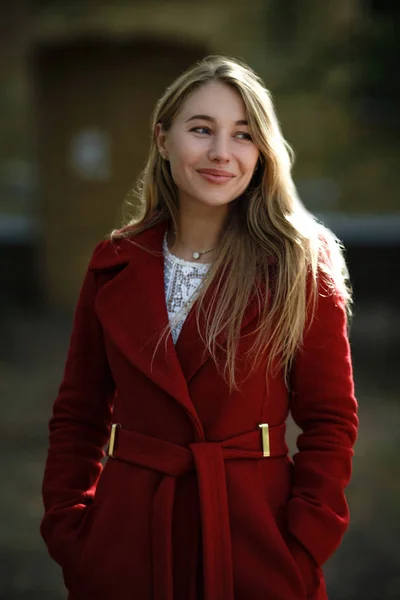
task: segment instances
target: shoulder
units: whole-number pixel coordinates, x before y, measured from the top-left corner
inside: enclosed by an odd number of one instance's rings
[[[342,243],[333,232],[326,227],[321,225],[319,229],[318,237],[317,256],[317,276],[318,286],[323,292],[342,298],[346,304],[350,300],[349,279],[349,274],[344,254],[344,247]]]
[[[132,256],[133,246],[132,240],[128,237],[117,239],[108,238],[99,242],[94,249],[89,264],[89,270],[95,271],[112,268],[129,262]]]
[[[141,224],[137,227],[127,227],[122,230],[116,231],[106,239],[98,243],[93,252],[89,265],[89,269],[94,271],[99,270],[108,270],[116,267],[125,265],[134,260],[138,259],[143,252],[158,253],[162,254],[162,242],[166,227],[166,223],[160,220],[155,223],[153,218],[153,222],[149,220]]]
[[[98,243],[93,252],[89,265],[89,269],[94,270],[106,270],[129,263],[136,255],[140,248],[156,249],[160,242],[157,238],[163,235],[159,224],[154,226],[146,226],[142,229],[138,231],[132,228],[126,228],[116,231],[106,239]]]

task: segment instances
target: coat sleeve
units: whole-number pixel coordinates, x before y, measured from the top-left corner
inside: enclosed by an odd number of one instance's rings
[[[351,356],[347,332],[347,321],[344,301],[339,292],[333,290],[327,284],[326,276],[319,276],[317,304],[311,326],[306,327],[303,343],[293,366],[291,384],[292,389],[291,412],[293,419],[302,431],[297,440],[298,451],[293,458],[294,463],[292,493],[288,504],[287,525],[291,537],[289,545],[298,562],[306,571],[310,569],[310,563],[306,560],[311,557],[318,566],[322,565],[338,547],[349,522],[349,513],[344,491],[351,474],[351,463],[358,424],[357,407],[354,391]]]
[[[96,293],[95,273],[88,266],[75,311],[72,333],[62,381],[49,424],[49,447],[42,488],[45,511],[41,524],[41,533],[51,555],[63,568],[72,556],[79,529],[88,507],[92,501],[96,484],[102,469],[103,449],[108,440],[114,392],[114,384],[110,371],[105,350],[101,326],[97,319],[94,308]],[[95,250],[96,255],[103,242]]]

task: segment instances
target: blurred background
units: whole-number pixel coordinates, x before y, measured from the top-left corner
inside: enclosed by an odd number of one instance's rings
[[[149,141],[149,117],[155,101],[169,82],[194,61],[209,53],[225,53],[244,59],[261,75],[272,92],[284,133],[298,155],[293,174],[303,201],[344,241],[356,299],[351,334],[357,394],[360,405],[360,432],[348,495],[352,516],[351,526],[339,550],[325,566],[330,600],[387,600],[400,598],[400,473],[398,465],[400,446],[400,387],[397,379],[400,363],[399,263],[400,259],[400,200],[397,181],[400,127],[398,62],[400,39],[394,32],[400,16],[398,0],[201,0],[113,0],[15,0],[0,3],[0,333],[1,457],[0,600],[60,600],[66,597],[59,569],[49,559],[38,532],[42,510],[40,489],[47,444],[47,423],[60,380],[71,327],[71,317],[82,277],[94,245],[121,220],[121,205],[143,165]]]

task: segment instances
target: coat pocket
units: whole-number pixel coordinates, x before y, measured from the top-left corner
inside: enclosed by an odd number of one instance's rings
[[[304,583],[305,589],[308,597],[312,597],[321,584],[322,575],[322,571],[311,555],[307,550],[295,537],[288,533],[285,541],[294,560]]]
[[[72,591],[73,582],[76,578],[76,574],[79,570],[80,558],[86,541],[89,535],[98,505],[92,503],[84,509],[76,534],[75,542],[72,555],[67,566],[63,568],[63,576],[65,584],[68,590]]]
[[[314,594],[322,587],[324,587],[324,583],[322,570],[308,551],[289,530],[287,524],[287,503],[275,511],[275,520],[286,548],[288,557],[293,567],[297,574],[299,579],[303,584],[305,596],[308,598],[314,598]]]

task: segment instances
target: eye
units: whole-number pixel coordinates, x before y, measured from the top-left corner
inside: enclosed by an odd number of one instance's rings
[[[240,139],[246,140],[248,141],[252,141],[252,138],[250,134],[245,132],[237,132],[239,133],[235,134],[235,137],[237,137]]]
[[[199,126],[201,127],[197,127],[190,129],[191,133],[192,131],[197,133],[204,134],[211,133],[210,129],[209,128],[204,126]]]

